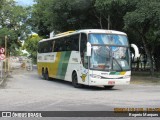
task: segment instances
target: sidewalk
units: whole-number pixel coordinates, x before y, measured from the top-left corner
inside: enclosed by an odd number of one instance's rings
[[[11,72],[17,73],[16,74],[20,72],[20,73],[25,70],[28,71],[32,71],[33,69],[32,61],[29,59],[30,60],[26,60],[19,62],[21,61],[12,61],[12,59],[10,59],[9,63],[6,64],[9,65],[9,69],[8,67],[6,68],[8,73],[5,73],[4,69],[4,62],[3,60],[1,65],[0,63],[0,68],[2,68],[3,68],[2,71],[2,76],[1,73],[1,69],[0,70],[0,86],[2,84],[6,77],[10,77],[10,75],[14,73]]]
[[[2,71],[2,74],[1,74],[1,71],[0,71],[0,86],[3,82],[7,76],[7,73],[6,74],[4,70]],[[2,75],[2,76],[1,76]]]
[[[4,61],[2,60],[0,60],[0,85],[1,85],[6,77],[6,74],[4,68]]]
[[[15,66],[9,69],[9,71],[8,71],[8,67],[7,70],[6,70],[7,72],[5,72],[4,67],[2,71],[2,74],[1,74],[1,70],[0,70],[0,87],[3,84],[4,81],[7,77],[10,77],[11,74],[12,74],[13,71],[15,70],[16,72],[18,69],[21,69],[21,66],[20,65],[19,66]],[[15,72],[15,74],[17,73]],[[16,69],[17,69],[17,70]]]

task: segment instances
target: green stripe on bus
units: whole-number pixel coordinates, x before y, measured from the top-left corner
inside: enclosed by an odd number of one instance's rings
[[[110,72],[110,75],[115,75],[117,73],[115,72]]]
[[[60,79],[64,79],[66,74],[67,69],[69,60],[71,53],[71,51],[66,51],[68,52],[62,52],[61,55],[60,61],[58,66],[58,70],[57,77]]]
[[[66,74],[67,69],[69,60],[71,53],[71,51],[67,51],[69,52],[66,52],[63,62],[62,69],[62,73],[61,71],[62,76],[60,77],[64,77],[61,79],[64,79]]]
[[[109,76],[110,75],[125,75],[126,72],[124,71],[122,72],[110,72]]]
[[[61,76],[61,74],[63,62],[65,56],[65,52],[61,52],[60,61],[59,61],[57,75],[56,74],[57,78],[61,79],[62,74]]]
[[[60,62],[61,58],[61,52],[57,52],[56,56],[55,61],[54,63],[51,63],[52,67],[52,71],[53,70],[51,74],[52,74],[53,77],[57,78],[58,70],[58,66]]]

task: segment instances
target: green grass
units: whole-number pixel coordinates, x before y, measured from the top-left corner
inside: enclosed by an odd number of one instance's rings
[[[131,82],[131,84],[149,84],[160,85],[160,73],[159,72],[155,72],[154,76],[151,76],[149,72],[143,71],[132,71]]]
[[[132,76],[136,76],[139,77],[137,76],[142,77],[151,77],[151,75],[149,71],[145,72],[147,71],[132,71]],[[153,76],[152,77],[160,78],[160,72],[155,72]]]

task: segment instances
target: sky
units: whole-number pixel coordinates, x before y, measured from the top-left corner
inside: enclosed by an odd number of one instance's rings
[[[34,1],[33,3],[34,0],[14,0],[16,1],[18,5],[26,6],[30,6],[34,4]]]

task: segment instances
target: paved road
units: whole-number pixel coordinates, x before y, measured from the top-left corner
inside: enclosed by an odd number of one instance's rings
[[[111,90],[106,90],[100,87],[86,87],[78,89],[74,88],[71,84],[72,83],[56,80],[49,81],[43,80],[37,75],[37,71],[35,70],[31,72],[27,72],[23,71],[17,71],[12,73],[12,77],[7,79],[6,82],[1,85],[0,92],[0,111],[57,111],[113,111],[116,107],[129,108],[160,108],[160,85],[138,85],[133,84],[126,86],[117,86]],[[70,120],[70,118],[56,118],[59,119],[66,119]],[[98,120],[102,120],[105,118],[95,118]],[[84,118],[76,118],[80,120]],[[86,118],[86,119],[90,120],[92,118]],[[122,118],[115,118],[118,119],[124,119]],[[140,119],[146,119],[145,117]],[[52,118],[46,118],[49,119],[54,119]],[[113,117],[109,119],[114,119]]]

